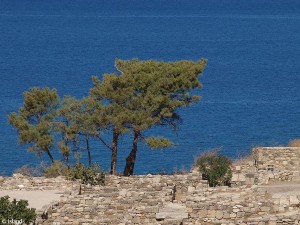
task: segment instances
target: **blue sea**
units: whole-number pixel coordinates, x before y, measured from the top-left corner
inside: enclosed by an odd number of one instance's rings
[[[135,170],[136,174],[167,172],[183,168],[189,169],[197,155],[206,150],[222,147],[221,152],[230,157],[235,158],[249,153],[253,146],[265,146],[286,145],[290,139],[300,138],[300,1],[296,0],[128,0],[53,0],[49,1],[35,0],[0,0],[0,174],[9,175],[16,169],[25,164],[36,165],[42,160],[48,161],[46,155],[38,159],[23,146],[18,143],[17,132],[8,124],[7,116],[10,112],[17,111],[23,102],[22,92],[34,86],[56,88],[60,96],[73,95],[79,98],[87,96],[92,84],[90,76],[114,72],[114,60],[138,58],[142,60],[153,59],[164,61],[208,59],[207,67],[200,79],[204,87],[196,93],[202,96],[201,101],[189,108],[180,110],[183,120],[176,133],[164,127],[149,131],[145,134],[165,135],[175,142],[176,146],[163,150],[152,150],[140,143]],[[95,141],[92,146],[92,158],[107,170],[110,162],[110,151]],[[118,161],[118,171],[123,171],[126,156],[130,150],[132,133],[121,138]]]

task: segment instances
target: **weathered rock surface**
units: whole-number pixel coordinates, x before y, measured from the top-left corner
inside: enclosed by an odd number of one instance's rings
[[[186,213],[186,206],[181,204],[175,203],[167,203],[163,208],[159,209],[159,211],[160,212],[156,213],[156,220],[169,219],[177,219],[182,221],[183,219],[187,219],[188,217],[188,213]]]
[[[233,187],[208,187],[207,181],[203,181],[197,171],[188,174],[167,176],[159,175],[136,176],[128,177],[106,176],[106,186],[81,186],[81,194],[79,194],[79,183],[67,181],[62,178],[53,179],[24,177],[19,175],[12,177],[0,179],[0,190],[61,190],[62,194],[58,202],[44,208],[45,214],[42,220],[40,212],[37,224],[52,225],[71,225],[75,224],[82,225],[102,225],[106,224],[127,225],[133,224],[182,225],[237,224],[267,225],[278,224],[300,224],[300,187],[299,176],[300,148],[258,148],[252,161],[248,160],[233,167]]]

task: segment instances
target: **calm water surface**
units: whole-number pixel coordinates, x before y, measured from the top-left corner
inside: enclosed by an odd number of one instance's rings
[[[168,136],[176,143],[175,147],[161,151],[153,151],[140,144],[135,172],[140,174],[161,171],[171,171],[175,168],[189,168],[195,156],[205,150],[222,146],[222,151],[232,158],[248,152],[251,146],[264,145],[285,145],[291,139],[300,137],[300,1],[272,0],[229,0],[225,2],[220,0],[205,1],[201,0],[182,1],[174,0],[153,0],[74,1],[0,0],[0,104],[0,173],[8,175],[23,164],[35,164],[39,162],[32,153],[26,153],[26,147],[18,144],[16,131],[7,123],[7,115],[22,105],[22,93],[30,87],[35,86],[56,88],[61,96],[65,95],[86,96],[91,85],[90,76],[114,71],[114,62],[115,58],[128,59],[154,59],[168,61],[184,59],[197,60],[203,57],[208,59],[208,65],[201,80],[204,86],[198,93],[203,97],[199,103],[188,109],[181,110],[183,123],[175,135],[168,131]],[[97,143],[93,144],[93,156],[106,170],[109,166],[110,152]],[[121,172],[130,146],[125,136],[121,141],[118,168]],[[149,133],[165,134],[166,130],[154,130]]]

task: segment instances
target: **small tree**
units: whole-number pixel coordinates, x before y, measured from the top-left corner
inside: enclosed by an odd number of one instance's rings
[[[190,93],[191,90],[203,87],[198,79],[201,75],[206,65],[206,60],[202,59],[196,62],[190,61],[162,62],[153,60],[141,61],[134,59],[129,61],[117,60],[115,66],[121,74],[118,78],[126,84],[124,93],[126,91],[125,101],[121,102],[123,108],[129,111],[129,115],[127,125],[133,132],[133,142],[131,151],[126,159],[126,165],[124,169],[124,176],[133,175],[139,140],[146,140],[146,143],[152,148],[164,148],[174,145],[168,139],[160,137],[152,137],[149,139],[143,139],[143,131],[156,126],[170,125],[172,128],[176,128],[177,122],[181,121],[180,117],[177,111],[179,108],[186,107],[199,100],[200,96]]]
[[[55,162],[51,164],[51,166],[44,168],[43,173],[44,171],[44,176],[48,178],[54,178],[60,176],[64,176],[66,175],[68,171],[68,167],[65,165],[60,161],[55,161]]]
[[[50,90],[47,86],[47,88],[32,88],[25,92],[24,93],[24,105],[20,108],[18,113],[14,112],[10,114],[8,118],[11,125],[18,129],[19,140],[21,144],[30,144],[29,150],[39,156],[43,153],[46,153],[49,157],[52,163],[54,163],[54,159],[52,155],[51,150],[54,144],[53,128],[56,115],[56,110],[58,106],[59,97],[55,89]]]
[[[78,162],[74,165],[75,166],[70,168],[67,174],[67,178],[71,180],[80,180],[82,184],[99,185],[104,185],[105,183],[105,174],[104,172],[97,163],[94,163],[88,166],[86,166],[83,164],[79,162]]]
[[[199,169],[199,170],[202,174],[202,179],[207,180],[208,180],[209,185],[212,187],[219,185],[230,185],[230,182],[232,175],[230,167],[231,163],[231,160],[225,156],[221,154],[218,154],[218,149],[216,150],[206,152],[199,156],[197,160],[196,161],[196,165]]]
[[[19,200],[18,202],[15,198],[11,203],[9,200],[9,196],[5,196],[0,198],[0,225],[9,224],[9,220],[11,221],[13,220],[22,221],[22,224],[30,224],[30,223],[35,221],[36,217],[36,213],[34,208],[28,208],[28,202],[25,200]]]
[[[100,105],[103,104],[103,106],[95,109],[94,115],[94,119],[95,123],[99,125],[100,129],[104,124],[107,129],[112,130],[112,138],[111,145],[108,144],[101,139],[100,141],[107,147],[111,150],[111,163],[110,174],[115,174],[116,172],[117,159],[118,149],[118,143],[119,137],[128,131],[126,125],[129,121],[130,111],[125,108],[124,105],[133,91],[133,87],[128,83],[126,79],[122,79],[116,74],[104,74],[102,80],[99,80],[96,76],[92,76],[93,86],[90,91],[90,97],[94,100],[96,105]]]
[[[99,137],[99,126],[94,120],[95,109],[91,103],[92,100],[88,98],[84,98],[80,100],[70,96],[65,96],[58,111],[59,118],[57,124],[57,131],[61,133],[62,139],[58,144],[60,148],[60,152],[64,155],[65,161],[68,162],[68,158],[72,150],[81,150],[83,149],[87,151],[88,155],[88,162],[90,166],[92,164],[92,160],[90,142],[90,137]]]

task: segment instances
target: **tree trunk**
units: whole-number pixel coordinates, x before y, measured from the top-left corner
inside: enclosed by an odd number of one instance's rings
[[[62,137],[62,141],[64,141],[66,147],[67,146],[68,148],[68,138],[66,133],[61,134],[64,135]],[[64,160],[67,164],[68,166],[69,164],[69,157],[70,153],[66,153],[68,154],[63,154]],[[68,126],[68,123],[67,124]]]
[[[130,153],[126,159],[126,165],[123,174],[124,176],[128,176],[133,175],[134,167],[136,158],[138,143],[139,132],[135,131],[134,132],[134,136],[132,149]]]
[[[115,175],[116,171],[117,158],[118,144],[119,133],[115,127],[113,131],[112,149],[111,163],[111,167],[110,174]]]
[[[86,146],[88,154],[88,163],[90,167],[91,164],[91,155],[89,141],[88,135],[84,136],[86,137]]]
[[[64,159],[63,159],[66,164],[69,165],[69,155],[68,154],[64,154]]]
[[[54,159],[52,155],[53,154],[51,154],[49,149],[46,149],[46,153],[47,153],[51,161],[51,163],[54,163]]]

